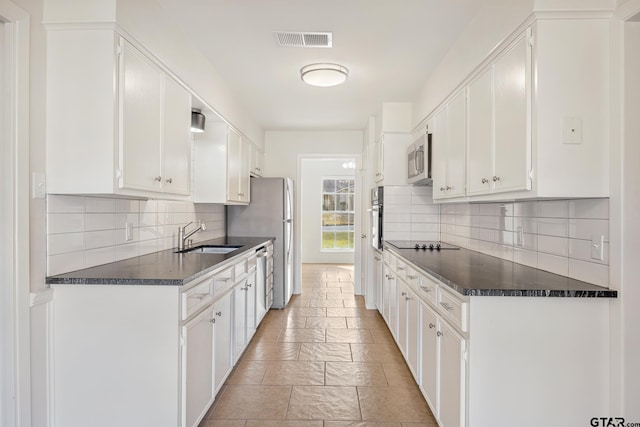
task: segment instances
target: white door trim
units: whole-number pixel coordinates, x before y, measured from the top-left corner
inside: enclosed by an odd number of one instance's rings
[[[4,83],[7,95],[3,100],[3,134],[0,140],[3,156],[0,177],[3,184],[0,191],[2,213],[6,223],[2,225],[10,238],[0,243],[0,255],[4,260],[0,274],[0,310],[3,322],[0,338],[3,349],[3,356],[0,368],[0,424],[8,426],[31,426],[30,383],[30,292],[29,231],[29,93],[30,15],[9,0],[0,0],[0,19],[4,24],[5,35],[4,56]]]

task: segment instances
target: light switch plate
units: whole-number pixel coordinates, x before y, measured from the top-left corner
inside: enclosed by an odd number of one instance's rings
[[[583,118],[579,117],[563,116],[562,131],[563,132],[562,139],[563,144],[582,144],[582,119]]]
[[[518,226],[520,227],[517,227],[516,241],[516,245],[519,246],[524,246],[524,229],[522,226]]]
[[[591,243],[591,258],[597,260],[604,261],[604,235],[593,235]]]
[[[133,240],[133,223],[129,222],[126,222],[125,225],[125,241],[129,241]]]
[[[32,177],[32,197],[35,199],[44,199],[46,194],[46,184],[45,173],[33,172]]]

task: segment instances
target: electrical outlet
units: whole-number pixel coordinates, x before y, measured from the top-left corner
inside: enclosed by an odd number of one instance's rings
[[[129,241],[133,240],[133,223],[129,222],[126,222],[125,225],[125,241]]]
[[[604,235],[593,235],[591,243],[591,258],[597,260],[604,261]]]

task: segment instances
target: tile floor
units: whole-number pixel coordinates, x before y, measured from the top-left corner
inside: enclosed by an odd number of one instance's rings
[[[302,271],[302,294],[294,297],[285,310],[270,310],[235,369],[230,375],[200,427],[437,427],[436,423],[384,321],[376,310],[365,310],[363,297],[354,296],[353,266],[305,264]]]

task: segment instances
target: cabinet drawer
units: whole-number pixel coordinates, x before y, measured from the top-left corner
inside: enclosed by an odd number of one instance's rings
[[[403,262],[399,260],[397,260],[395,270],[396,275],[401,279],[405,281],[406,277],[407,265]]]
[[[446,318],[457,328],[463,332],[468,332],[468,303],[460,300],[450,293],[441,289],[440,291],[438,308],[440,312]]]
[[[246,267],[248,272],[252,272],[251,271],[256,269],[257,263],[257,256],[255,255],[251,255],[247,260],[247,265]]]
[[[248,260],[246,258],[240,261],[239,261],[233,266],[235,275],[236,282],[240,280],[245,276],[248,271],[247,266],[247,262]]]
[[[428,276],[420,274],[419,276],[420,284],[420,288],[423,298],[427,300],[431,304],[435,307],[438,300],[437,295],[439,284],[438,282]]]
[[[420,283],[419,276],[417,272],[412,268],[408,266],[407,265],[406,274],[406,281],[412,289],[416,290],[419,289]]]
[[[214,275],[213,280],[213,296],[221,295],[231,288],[234,284],[234,267],[228,267],[228,268],[219,272]]]
[[[210,278],[182,293],[182,320],[185,320],[195,313],[201,308],[205,306],[211,302],[213,298],[213,279]]]

